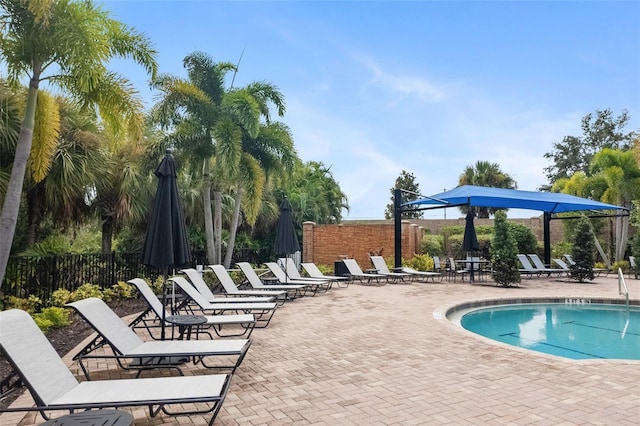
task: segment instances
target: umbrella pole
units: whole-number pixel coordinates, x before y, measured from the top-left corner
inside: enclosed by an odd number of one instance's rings
[[[166,284],[168,277],[168,267],[165,267],[164,272],[163,278],[162,295],[163,298],[162,303],[163,305],[161,322],[161,340],[165,340],[165,331],[166,309]]]

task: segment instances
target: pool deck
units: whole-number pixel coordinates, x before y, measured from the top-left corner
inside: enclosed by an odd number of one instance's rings
[[[379,287],[354,284],[345,289],[332,289],[328,293],[291,302],[280,308],[269,326],[252,334],[253,345],[234,377],[228,396],[216,420],[216,425],[497,425],[637,425],[640,418],[640,361],[574,361],[507,346],[464,331],[439,315],[449,307],[459,303],[492,298],[556,297],[576,299],[619,298],[617,279],[612,275],[583,284],[552,279],[524,279],[516,288],[504,288],[493,285],[462,282],[391,284]],[[204,425],[209,419],[204,416],[149,418],[145,408],[131,409],[136,425]],[[38,414],[9,413],[0,416],[0,425],[33,425],[44,422]],[[92,368],[106,370],[109,377],[129,377],[109,364],[102,363]],[[632,299],[640,299],[640,280],[626,279]],[[203,374],[202,368],[190,368],[185,374]],[[75,372],[79,371],[68,355],[64,358]],[[22,405],[28,403],[28,394],[16,401]]]

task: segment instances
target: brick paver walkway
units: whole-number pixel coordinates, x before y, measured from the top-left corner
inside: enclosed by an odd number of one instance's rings
[[[295,301],[280,308],[268,328],[254,331],[249,353],[235,375],[228,396],[216,421],[217,425],[415,425],[420,424],[455,425],[637,425],[640,421],[640,361],[574,361],[508,347],[471,334],[438,317],[448,306],[481,299],[546,296],[578,298],[619,297],[616,278],[598,277],[593,283],[583,284],[550,280],[524,280],[517,289],[464,283],[407,284],[372,287],[355,284],[346,289],[333,289],[326,294]],[[148,419],[146,410],[134,409],[135,425],[204,425],[208,419],[202,416]],[[0,417],[1,425],[19,424],[23,426],[42,423],[42,418],[33,414],[5,414]],[[640,280],[627,280],[632,298],[640,299]],[[202,369],[192,370],[188,374],[203,374]]]

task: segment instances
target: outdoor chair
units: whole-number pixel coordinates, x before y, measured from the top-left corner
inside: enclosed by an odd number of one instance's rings
[[[256,321],[255,328],[263,328],[267,326],[275,313],[276,309],[278,305],[274,302],[264,302],[242,303],[238,302],[228,303],[210,303],[183,277],[173,277],[169,279],[176,284],[179,288],[192,303],[183,306],[190,313],[226,314],[233,313],[238,314],[242,313],[249,314],[254,314]]]
[[[359,265],[355,259],[343,259],[342,261],[347,269],[350,276],[352,280],[358,280],[362,284],[372,284],[372,280],[373,281],[379,284],[386,284],[386,277],[380,274],[368,273],[363,272]],[[384,277],[385,281],[381,282]]]
[[[370,256],[371,261],[373,266],[377,271],[377,273],[386,276],[388,280],[391,280],[391,282],[396,283],[400,281],[404,281],[406,279],[412,279],[413,275],[409,273],[405,272],[401,272],[402,268],[398,271],[391,272],[388,268],[385,259],[381,256]]]
[[[546,266],[537,254],[529,254],[528,256],[531,260],[535,269],[541,272],[541,274],[545,273],[549,277],[552,275],[557,275],[558,277],[563,275],[567,272],[562,268],[550,268]]]
[[[88,298],[65,305],[76,310],[98,334],[100,339],[89,344],[73,357],[78,361],[86,377],[89,378],[89,374],[83,361],[87,359],[114,359],[120,367],[126,370],[138,370],[138,375],[145,370],[163,368],[176,368],[182,376],[179,366],[181,359],[190,360],[196,365],[200,364],[205,368],[230,370],[232,374],[241,363],[252,342],[246,339],[204,340],[184,340],[144,341],[119,318],[109,307],[105,302],[97,298]],[[210,357],[222,357],[226,360],[235,359],[234,363],[221,365],[210,365],[204,362]],[[93,354],[95,350],[107,344],[112,349],[113,355]]]
[[[287,276],[289,281],[291,280],[295,280],[304,282],[321,283],[322,287],[318,289],[324,292],[328,291],[332,286],[334,280],[332,280],[325,278],[306,276],[302,276],[296,264],[292,258],[286,257],[284,258],[279,258],[278,263],[281,268]]]
[[[595,275],[598,276],[604,272],[606,276],[611,271],[607,268],[594,268],[596,267],[592,268],[592,269]],[[569,265],[572,266],[576,264],[571,254],[564,254],[563,256],[566,260]]]
[[[319,292],[326,292],[330,286],[330,281],[322,281],[314,279],[304,279],[296,280],[290,279],[278,264],[274,262],[265,262],[264,264],[273,276],[279,283],[284,284],[302,284],[309,287],[313,291],[313,295]]]
[[[149,417],[154,417],[161,412],[168,415],[213,414],[208,424],[212,425],[225,399],[230,384],[231,374],[220,374],[179,377],[167,377],[101,380],[78,382],[42,332],[28,313],[17,309],[0,312],[0,348],[14,369],[18,373],[32,395],[35,405],[20,407],[11,406],[0,410],[5,412],[38,411],[45,419],[49,418],[46,412],[50,410],[63,410],[71,412],[79,410],[126,407],[149,407]],[[205,403],[209,406],[200,409],[196,407],[189,411],[173,412],[171,406]]]
[[[208,334],[205,330],[212,329],[220,337],[242,337],[249,338],[256,324],[256,320],[254,314],[239,314],[237,315],[204,315],[206,322],[197,331],[196,335],[202,332]],[[162,318],[169,316],[162,304],[144,279],[136,278],[127,282],[134,285],[147,303],[149,308],[135,319],[129,326],[134,329],[141,328],[145,328],[153,339],[157,339],[156,333],[151,330],[162,327]],[[236,328],[241,327],[240,332],[228,331],[231,326]],[[150,321],[148,318],[149,314],[153,314],[153,317]],[[172,325],[165,323],[165,327]],[[142,323],[142,327],[137,325]]]
[[[520,274],[530,277],[530,278],[534,276],[539,277],[542,272],[533,267],[529,259],[526,255],[522,254],[516,254],[522,266],[519,270]]]
[[[188,268],[180,271],[188,277],[191,284],[211,303],[230,303],[237,302],[241,303],[256,302],[273,302],[277,298],[274,296],[265,296],[259,295],[254,297],[248,296],[233,297],[223,296],[216,297],[204,280],[200,272],[192,268]],[[210,267],[220,282],[222,281],[211,265]],[[228,276],[228,280],[235,286],[231,277],[226,274]],[[219,266],[224,269],[223,265],[217,265]]]
[[[638,277],[636,261],[634,256],[629,256],[629,278],[631,278],[632,273],[637,280]]]
[[[328,275],[323,274],[315,263],[309,262],[307,263],[301,263],[301,265],[309,276],[309,277],[314,278],[325,279],[336,283],[340,287],[348,287],[350,282],[349,277]]]
[[[242,272],[250,286],[255,289],[263,289],[267,290],[272,289],[272,290],[277,289],[285,290],[289,292],[289,296],[294,298],[299,297],[304,297],[310,288],[315,296],[318,287],[313,284],[303,283],[296,281],[289,284],[265,285],[261,279],[253,268],[249,262],[239,262],[235,264]]]
[[[439,272],[421,271],[408,267],[402,267],[402,271],[412,275],[414,280],[432,280],[434,283],[436,278],[439,278],[439,281],[442,282],[444,276]]]
[[[461,269],[457,269],[456,263],[453,257],[449,257],[449,273],[451,278],[452,276],[455,283],[456,281],[457,276],[460,276],[464,282],[464,278],[470,271],[471,270],[465,268]]]
[[[277,298],[279,304],[283,304],[288,298],[288,291],[284,290],[240,290],[233,281],[234,280],[228,280],[219,281],[225,292],[228,296],[237,296],[241,297],[248,296],[271,296]],[[210,268],[213,269],[212,266],[216,266],[211,264]]]

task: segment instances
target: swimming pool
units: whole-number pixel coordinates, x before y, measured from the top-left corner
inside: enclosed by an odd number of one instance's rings
[[[531,303],[500,305],[471,309],[459,318],[460,325],[470,331],[497,341],[531,350],[572,359],[617,359],[640,360],[640,307],[594,303],[580,299],[577,304],[568,299],[563,303]]]

